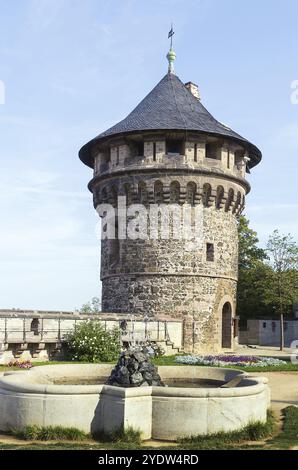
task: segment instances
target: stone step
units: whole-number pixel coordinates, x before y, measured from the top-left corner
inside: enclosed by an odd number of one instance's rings
[[[156,344],[165,350],[165,355],[175,355],[181,353],[183,353],[183,349],[178,347],[174,345],[174,343],[169,340],[164,340],[166,341],[160,341],[156,342]]]

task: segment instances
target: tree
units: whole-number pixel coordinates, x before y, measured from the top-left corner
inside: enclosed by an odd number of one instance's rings
[[[245,216],[241,216],[238,221],[239,251],[239,275],[237,295],[237,313],[240,317],[242,321],[251,316],[255,317],[259,315],[266,316],[270,315],[270,307],[264,301],[264,290],[265,288],[263,280],[268,276],[270,269],[264,262],[268,257],[265,250],[258,247],[259,240],[256,232],[249,227],[249,221]]]
[[[101,312],[101,303],[99,298],[95,297],[93,297],[90,302],[84,303],[79,311],[79,312],[83,314],[96,314]]]
[[[284,346],[284,314],[288,312],[291,309],[294,302],[298,297],[298,247],[292,236],[290,234],[284,235],[279,234],[278,230],[275,230],[269,238],[267,245],[267,250],[270,257],[269,264],[272,269],[272,276],[270,285],[270,289],[267,289],[266,297],[267,301],[275,305],[277,311],[280,317],[280,350],[283,350]]]
[[[239,270],[248,269],[254,266],[256,262],[263,261],[268,258],[265,250],[257,246],[259,240],[256,232],[249,227],[249,220],[244,216],[240,216],[238,220],[238,226],[239,248]]]

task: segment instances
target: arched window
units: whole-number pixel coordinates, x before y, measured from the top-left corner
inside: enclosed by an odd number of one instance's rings
[[[208,184],[204,184],[203,189],[203,205],[204,207],[208,207],[209,203],[209,200],[211,196],[211,185],[207,183]]]
[[[140,182],[138,185],[138,197],[141,204],[146,204],[148,201],[148,196],[146,184],[145,182]]]
[[[117,189],[115,186],[112,186],[110,192],[110,200],[109,202],[114,206],[112,207],[117,207],[118,203],[117,196],[118,198],[118,194]]]
[[[180,200],[180,186],[179,182],[175,181],[170,184],[170,203],[173,204],[179,204]]]
[[[234,200],[234,190],[231,188],[228,193],[228,195],[225,208],[226,212],[227,210],[228,212]]]
[[[186,191],[186,202],[192,206],[196,205],[195,204],[195,196],[196,198],[197,187],[195,183],[194,182],[190,182],[187,184]]]
[[[217,191],[216,204],[216,208],[219,209],[220,209],[221,205],[224,195],[224,188],[222,186],[218,186]]]
[[[230,303],[226,302],[223,307],[222,312],[222,348],[231,348],[232,346],[232,308]]]
[[[125,183],[123,187],[124,189],[124,193],[126,197],[126,202],[127,206],[131,205],[132,201],[132,193],[130,184],[126,183]]]
[[[36,318],[31,321],[30,331],[34,333],[34,335],[39,335],[40,329],[40,324],[39,319]]]
[[[164,198],[163,197],[163,185],[161,181],[156,181],[154,185],[154,201],[156,204],[160,204],[163,203]]]
[[[119,326],[120,326],[120,330],[122,334],[125,334],[127,332],[127,328],[128,324],[127,325],[127,320],[123,319],[125,320],[121,320]]]
[[[239,190],[237,194],[236,203],[234,208],[234,212],[239,209],[240,209],[241,203],[241,194]]]

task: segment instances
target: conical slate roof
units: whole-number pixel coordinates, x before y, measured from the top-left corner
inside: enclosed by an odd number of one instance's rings
[[[208,134],[230,138],[247,147],[251,160],[249,166],[252,167],[259,163],[262,157],[260,150],[241,136],[215,119],[206,109],[198,99],[190,92],[179,78],[174,73],[167,73],[159,83],[155,87],[139,104],[128,116],[117,124],[100,134],[82,147],[79,153],[80,159],[86,164],[93,167],[93,162],[90,153],[90,149],[92,145],[112,136],[117,136],[135,132],[165,130],[176,130],[199,131]]]

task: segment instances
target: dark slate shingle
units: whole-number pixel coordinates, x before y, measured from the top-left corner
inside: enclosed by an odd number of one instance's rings
[[[164,130],[176,130],[199,131],[210,134],[228,137],[236,140],[245,144],[249,150],[251,159],[250,167],[256,165],[261,159],[261,153],[256,147],[234,131],[217,121],[206,109],[199,100],[195,98],[176,75],[168,73],[125,119],[99,135],[82,147],[79,153],[81,160],[89,166],[93,166],[90,156],[90,149],[91,145],[112,136],[137,131]]]

